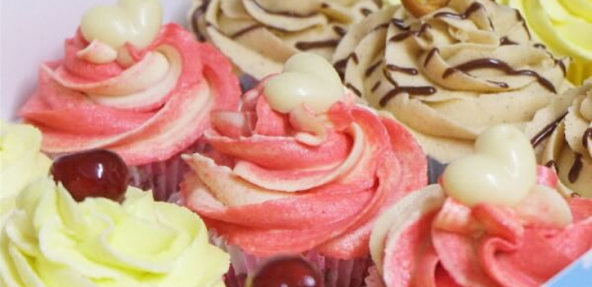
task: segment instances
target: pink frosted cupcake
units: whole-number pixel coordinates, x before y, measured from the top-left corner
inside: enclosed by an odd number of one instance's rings
[[[476,143],[476,154],[453,162],[446,170],[439,185],[433,185],[412,193],[397,203],[377,221],[372,233],[371,244],[372,256],[377,265],[366,282],[369,287],[444,286],[540,286],[565,267],[592,248],[592,200],[579,198],[565,199],[554,189],[558,181],[556,174],[548,168],[539,167],[538,178],[534,152],[527,138],[518,130],[509,126],[498,126],[490,129],[480,136]]]
[[[186,166],[180,158],[181,153],[199,150],[203,132],[210,127],[210,112],[217,109],[234,110],[238,108],[240,91],[237,78],[232,74],[232,66],[213,46],[196,42],[191,34],[176,24],[161,25],[162,13],[160,3],[156,0],[123,0],[114,6],[99,6],[88,11],[83,18],[80,28],[74,37],[65,41],[65,57],[61,60],[44,64],[40,70],[38,88],[19,113],[25,121],[38,127],[44,133],[43,151],[55,155],[99,148],[107,149],[119,153],[132,171],[134,185],[154,191],[157,199],[163,199],[176,190]]]
[[[212,146],[212,150],[184,157],[193,170],[181,185],[182,199],[186,206],[200,214],[215,232],[214,241],[231,253],[234,270],[229,277],[229,286],[243,286],[245,280],[267,258],[278,255],[302,255],[324,274],[325,286],[361,286],[369,259],[368,241],[372,224],[384,207],[396,201],[412,190],[427,185],[427,166],[425,154],[409,132],[393,119],[382,117],[375,112],[352,102],[353,95],[343,88],[337,73],[329,63],[318,55],[303,53],[292,57],[286,64],[282,74],[269,77],[243,96],[243,104],[240,112],[218,112],[212,115],[213,128],[205,132],[205,136]]]

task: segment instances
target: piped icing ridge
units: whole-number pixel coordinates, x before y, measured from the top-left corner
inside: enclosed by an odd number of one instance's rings
[[[18,196],[16,209],[0,227],[0,284],[7,287],[40,286],[54,287],[65,286],[148,286],[171,287],[175,286],[214,287],[224,286],[222,277],[229,267],[229,255],[209,243],[205,225],[198,216],[183,208],[169,203],[155,202],[150,193],[129,187],[122,204],[103,198],[88,198],[78,204],[61,185],[56,185],[52,179],[44,178],[30,185]]]
[[[576,1],[540,0],[527,1],[519,0],[504,0],[500,2],[509,5],[521,11],[533,32],[550,50],[559,55],[571,56],[573,60],[569,68],[568,77],[574,84],[579,85],[588,78],[592,76],[592,38],[585,36],[592,28],[592,4],[588,1]]]
[[[501,123],[510,123],[522,128],[533,118],[535,112],[547,105],[557,93],[564,90],[567,60],[555,58],[531,36],[523,20],[517,11],[497,4],[491,1],[471,0],[451,0],[448,6],[417,19],[412,16],[401,6],[386,7],[354,26],[341,42],[333,58],[333,63],[346,66],[344,78],[346,85],[365,97],[372,106],[390,111],[399,120],[411,128],[428,154],[442,162],[448,162],[460,156],[471,152],[472,145],[478,134],[490,126]]]
[[[42,137],[40,131],[29,125],[7,123],[0,119],[0,185],[2,192],[0,192],[0,224],[5,216],[15,208],[15,199],[26,186],[36,180],[47,176],[51,162],[47,156],[40,152]]]
[[[539,163],[553,169],[558,173],[560,181],[559,190],[567,197],[575,197],[580,196],[592,198],[592,192],[589,188],[592,184],[590,176],[592,172],[592,81],[587,81],[580,87],[569,90],[556,99],[547,107],[538,112],[533,122],[529,127],[530,133],[535,135],[531,141],[540,149],[539,158]]]
[[[242,72],[250,75],[260,80],[273,73],[280,72],[285,61],[298,52],[315,52],[330,60],[339,42],[350,26],[374,11],[378,10],[378,6],[374,0],[352,0],[346,1],[324,0],[286,1],[254,0],[194,0],[195,5],[190,14],[190,20],[199,39],[210,41],[226,55]]]
[[[373,230],[371,241],[371,251],[384,285],[390,286],[540,286],[592,247],[592,200],[579,198],[565,199],[556,191],[557,177],[550,168],[538,167],[536,181],[527,186],[512,185],[509,189],[495,179],[485,183],[472,173],[467,178],[447,169],[444,174],[440,185],[433,185],[410,194],[402,199],[380,217]],[[458,170],[461,166],[472,167],[477,171],[482,167],[493,167],[482,160],[504,162],[498,155],[505,153],[509,155],[522,150],[518,146],[529,147],[528,137],[520,136],[520,130],[511,131],[510,127],[494,127],[485,132],[503,139],[487,141],[492,145],[477,147],[476,154],[452,163],[451,167]],[[521,184],[519,173],[534,172],[534,152],[519,152],[520,156],[526,156],[531,159],[522,158],[520,162],[529,162],[521,167],[510,164],[506,165],[517,178],[514,184]],[[494,195],[471,203],[466,202],[466,195],[454,190],[460,186],[471,188],[473,193]],[[528,191],[520,196],[518,201],[498,201],[495,197],[520,194],[512,188]],[[520,138],[520,144],[505,144],[505,139]],[[492,168],[490,177],[500,177]],[[450,185],[445,182],[456,181],[459,185]],[[487,189],[505,187],[492,192]]]
[[[209,114],[213,109],[237,109],[240,92],[237,78],[232,75],[231,66],[225,58],[210,45],[196,42],[191,34],[176,24],[169,24],[162,27],[153,42],[144,49],[137,49],[129,43],[117,51],[98,40],[88,41],[79,31],[74,38],[65,41],[65,59],[43,65],[39,74],[39,85],[32,97],[20,111],[20,115],[28,122],[38,127],[44,134],[43,151],[53,154],[58,154],[96,148],[110,149],[120,154],[129,165],[139,165],[155,161],[165,160],[185,149],[198,140],[209,126]],[[105,56],[109,61],[102,64]]]
[[[351,259],[367,255],[369,232],[374,220],[387,204],[394,202],[410,191],[426,184],[427,163],[420,147],[404,127],[388,117],[381,117],[373,111],[352,102],[354,96],[341,86],[337,73],[319,56],[309,55],[310,65],[300,64],[308,60],[297,55],[287,63],[282,74],[269,77],[243,96],[243,105],[240,112],[218,112],[213,115],[213,127],[204,134],[214,148],[210,153],[185,156],[185,161],[194,169],[181,186],[185,205],[200,214],[213,229],[231,244],[240,246],[246,253],[258,256],[267,256],[308,251],[313,249],[326,256],[344,259]],[[312,95],[327,88],[313,85],[318,76],[326,86],[339,86],[343,95],[332,100],[332,105],[326,106],[315,97],[302,96],[302,101],[286,109],[290,112],[278,112],[279,105],[272,104],[274,97],[300,97],[293,92],[306,91]],[[325,74],[308,77],[311,68]],[[281,81],[284,89],[276,90],[272,82]],[[291,89],[292,83],[301,88]],[[293,82],[295,74],[300,78]]]

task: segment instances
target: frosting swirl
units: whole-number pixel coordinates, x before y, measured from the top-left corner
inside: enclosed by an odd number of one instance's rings
[[[19,124],[9,124],[0,119],[0,185],[2,189],[0,193],[0,219],[14,209],[16,196],[29,184],[38,179],[47,176],[51,162],[48,157],[40,152],[42,138],[41,132],[32,126]]]
[[[588,78],[592,76],[592,38],[582,35],[587,35],[592,28],[592,3],[588,1],[532,0],[533,1],[515,0],[503,0],[502,2],[520,10],[534,33],[552,51],[557,54],[573,57],[573,62],[569,70],[569,79],[574,83],[578,85]]]
[[[268,256],[287,253],[297,253],[314,249],[324,255],[344,259],[349,259],[367,255],[370,226],[384,206],[395,201],[411,190],[426,185],[427,165],[422,151],[408,131],[392,119],[380,117],[369,109],[351,103],[351,94],[345,93],[348,100],[335,102],[325,113],[316,114],[304,104],[284,114],[271,109],[263,93],[267,78],[259,86],[245,94],[241,112],[221,112],[213,114],[213,127],[204,134],[214,148],[210,153],[184,157],[193,170],[181,186],[185,204],[205,218],[211,228],[215,230],[231,244],[240,246],[247,253],[258,256]]]
[[[337,45],[350,26],[379,8],[373,0],[352,0],[344,1],[328,0],[324,1],[316,0],[296,1],[246,0],[195,0],[195,5],[190,15],[194,30],[200,39],[211,41],[242,71],[260,80],[266,76],[281,71],[283,63],[289,58],[300,51],[315,52],[330,60]]]
[[[101,198],[90,198],[78,204],[61,185],[57,186],[50,178],[31,184],[17,199],[17,209],[4,223],[0,232],[0,283],[6,287],[43,286],[54,287],[63,286],[223,286],[222,277],[229,267],[229,256],[208,242],[208,233],[203,222],[190,211],[168,203],[154,202],[150,194],[130,187],[122,204]]]
[[[399,286],[540,286],[591,248],[592,228],[592,199],[571,199],[567,202],[572,218],[567,226],[560,227],[547,224],[556,215],[538,200],[528,199],[515,208],[484,204],[468,207],[446,196],[440,186],[434,185],[407,195],[379,219],[373,231],[372,243],[373,257],[386,287]],[[547,186],[537,186],[538,191],[548,197],[549,202],[563,201],[555,190]],[[539,258],[545,258],[543,263]]]
[[[592,81],[588,81],[580,87],[568,91],[554,101],[546,108],[538,112],[533,123],[529,127],[530,132],[533,136],[533,143],[542,149],[539,156],[540,163],[555,169],[559,176],[560,182],[559,189],[566,197],[575,196],[583,196],[592,199],[592,190],[590,190],[592,178],[588,175],[592,175]]]
[[[412,129],[429,155],[444,163],[471,152],[474,139],[485,129],[498,123],[507,123],[522,128],[529,122],[537,111],[547,105],[557,92],[562,91],[566,69],[566,61],[556,59],[533,39],[518,12],[490,1],[472,0],[452,0],[446,7],[418,19],[411,16],[400,6],[388,7],[372,15],[352,28],[341,42],[334,56],[333,63],[348,61],[344,82],[360,96],[364,96],[371,105],[391,111],[394,116]]]
[[[209,112],[215,109],[237,109],[240,92],[237,79],[232,74],[231,67],[225,58],[209,45],[195,42],[191,34],[176,24],[164,25],[153,44],[140,51],[127,43],[126,53],[119,53],[118,59],[113,60],[109,51],[116,53],[111,48],[96,40],[90,43],[83,38],[80,32],[73,38],[65,41],[65,59],[43,65],[40,72],[38,89],[20,112],[22,117],[42,130],[44,135],[43,150],[49,153],[56,154],[98,148],[110,149],[121,155],[129,166],[166,160],[193,144],[209,126]],[[100,62],[109,58],[110,62]]]

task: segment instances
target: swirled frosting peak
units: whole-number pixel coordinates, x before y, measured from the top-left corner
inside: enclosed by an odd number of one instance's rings
[[[48,157],[40,152],[42,138],[41,132],[33,127],[28,125],[18,124],[13,124],[0,120],[0,219],[6,214],[13,210],[16,196],[29,184],[38,179],[47,176],[51,162]]]
[[[189,17],[195,31],[200,39],[211,41],[242,71],[260,80],[268,75],[280,72],[283,64],[291,56],[302,51],[313,52],[321,55],[330,60],[337,45],[350,26],[357,22],[370,13],[378,9],[378,5],[373,0],[350,0],[346,1],[328,0],[277,1],[263,0],[194,0],[195,5]]]
[[[229,267],[229,256],[208,243],[208,233],[203,222],[190,211],[172,204],[154,202],[150,194],[134,188],[129,189],[122,204],[102,198],[89,198],[78,204],[61,185],[57,186],[52,179],[47,178],[31,185],[17,198],[17,210],[10,215],[0,230],[0,283],[5,287],[45,286],[50,287],[73,286],[106,287],[143,286],[166,287],[188,287],[223,286],[222,277]]]
[[[364,96],[373,106],[387,110],[414,131],[428,154],[443,162],[447,162],[471,151],[474,141],[479,133],[496,124],[507,123],[521,128],[562,89],[566,72],[566,61],[554,58],[545,48],[534,40],[519,12],[491,1],[477,0],[451,0],[446,7],[437,10],[418,19],[413,17],[402,7],[397,6],[384,8],[353,27],[341,42],[334,56],[333,63],[346,62],[345,83],[360,96]]]
[[[426,184],[427,167],[424,154],[409,132],[394,120],[380,116],[368,108],[354,104],[351,93],[342,87],[342,99],[334,102],[327,110],[314,111],[304,102],[290,108],[288,113],[274,110],[264,94],[268,83],[283,75],[274,75],[264,80],[254,89],[245,93],[241,112],[222,111],[212,114],[213,127],[204,134],[214,149],[210,152],[183,157],[193,170],[181,186],[184,201],[187,206],[209,220],[213,228],[231,244],[240,246],[247,253],[261,256],[305,252],[313,249],[326,256],[348,259],[368,256],[369,228],[384,206],[411,191]],[[291,95],[292,91],[288,90],[285,95]]]
[[[100,148],[112,150],[122,156],[128,165],[134,166],[166,160],[186,149],[198,140],[209,126],[209,113],[216,109],[237,109],[240,92],[237,78],[233,75],[230,63],[212,46],[196,42],[191,34],[176,24],[168,24],[159,29],[155,39],[144,48],[139,48],[129,43],[121,47],[117,51],[99,39],[89,42],[79,31],[74,38],[65,41],[65,59],[44,64],[40,71],[38,88],[19,113],[26,121],[36,126],[44,133],[43,151],[53,154],[58,154]],[[120,5],[130,2],[139,2],[135,0],[123,0]]]

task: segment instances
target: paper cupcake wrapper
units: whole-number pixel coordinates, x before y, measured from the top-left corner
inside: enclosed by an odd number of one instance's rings
[[[319,270],[324,279],[324,287],[359,287],[364,286],[364,280],[367,275],[368,268],[373,263],[369,257],[349,260],[345,260],[324,256],[313,250],[302,253],[301,255]],[[246,279],[250,276],[254,274],[261,265],[272,257],[259,257],[248,254],[242,251],[240,247],[233,245],[228,245],[223,237],[217,235],[211,231],[210,236],[212,243],[230,254],[232,266],[225,277],[226,287],[244,287]]]
[[[207,145],[204,140],[198,140],[195,144],[165,161],[156,162],[142,165],[129,167],[131,179],[130,184],[143,190],[152,190],[155,200],[162,201],[168,201],[170,197],[179,192],[179,185],[183,179],[185,174],[190,170],[189,166],[182,160],[181,155],[186,154],[191,154],[205,150]]]
[[[371,266],[368,270],[368,275],[365,279],[365,287],[385,287],[385,286],[376,266]]]
[[[592,61],[576,61],[571,62],[568,72],[568,77],[567,75],[568,80],[577,86],[581,85],[584,81],[592,77]]]

